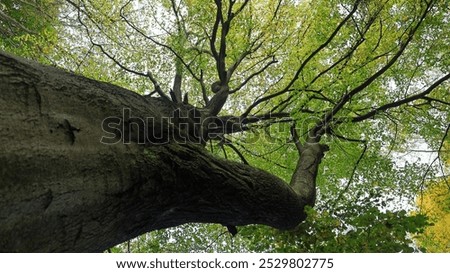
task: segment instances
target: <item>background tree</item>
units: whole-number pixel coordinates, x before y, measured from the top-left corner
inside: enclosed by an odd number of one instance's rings
[[[431,220],[434,224],[431,226],[426,228],[425,232],[420,236],[418,238],[420,245],[424,247],[427,251],[434,252],[450,252],[450,242],[448,238],[450,234],[449,227],[450,218],[449,209],[449,203],[450,197],[448,184],[441,180],[441,182],[434,184],[425,191],[423,198],[419,198],[419,205],[423,213],[429,215]]]
[[[281,227],[296,225],[305,218],[302,211],[305,205],[315,206],[315,210],[309,210],[309,219],[292,232],[280,234],[266,229],[241,229],[241,235],[253,243],[263,236],[272,236],[274,243],[247,244],[234,250],[312,251],[412,251],[406,234],[419,231],[426,221],[422,216],[408,216],[404,208],[411,204],[423,180],[435,174],[427,164],[398,159],[400,153],[410,150],[413,142],[421,142],[436,151],[440,146],[449,123],[448,97],[449,57],[446,48],[449,43],[449,31],[443,26],[449,17],[446,1],[231,1],[68,1],[60,10],[60,51],[49,57],[65,68],[96,79],[117,84],[143,94],[160,113],[149,116],[174,116],[169,109],[192,110],[203,123],[200,141],[213,154],[220,154],[229,160],[243,162],[237,166],[255,175],[249,165],[263,169],[289,182],[302,204],[295,208],[282,201],[276,188],[285,190],[278,180],[266,177],[273,194],[270,206],[278,208],[293,222],[288,225],[286,219],[266,221],[270,218],[260,207],[255,220],[242,219],[246,211],[243,207],[253,194],[239,201],[232,219],[200,219],[201,211],[194,217],[172,222],[168,219],[163,227],[193,221],[241,224],[260,223]],[[129,222],[128,232],[100,246],[105,246],[155,228],[151,224],[138,228]],[[117,102],[102,114],[113,114],[122,105]],[[186,148],[171,148],[167,150],[175,156]],[[199,151],[191,153],[199,158],[210,157]],[[186,159],[181,156],[177,164],[186,164]],[[157,108],[156,100],[165,102]],[[193,251],[206,251],[210,249],[198,248]],[[254,175],[251,184],[259,182]],[[141,102],[128,99],[138,106]],[[199,136],[188,131],[188,136]]]
[[[450,189],[447,176],[444,176],[428,182],[428,184],[425,190],[417,199],[418,206],[421,213],[426,213],[434,224],[425,229],[424,233],[419,235],[417,239],[420,245],[430,252],[450,252],[450,232],[449,228],[450,220]],[[441,165],[442,171],[443,173],[445,166],[449,166],[450,158],[448,151],[448,141],[443,146],[440,155],[445,165]]]

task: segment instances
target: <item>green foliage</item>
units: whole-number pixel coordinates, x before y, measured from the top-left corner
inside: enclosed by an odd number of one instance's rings
[[[110,250],[113,252],[140,252],[163,253],[183,252],[187,253],[200,252],[227,252],[231,249],[236,250],[234,241],[224,226],[216,224],[205,224],[201,225],[197,224],[187,224],[182,226],[168,229],[156,231],[138,237],[130,241],[117,246]]]
[[[57,42],[57,22],[59,2],[56,0],[30,1],[29,0],[19,1],[3,0],[0,4],[0,49],[8,51],[43,62],[49,61],[44,57],[52,53]]]
[[[416,232],[421,231],[426,224],[426,218],[421,215],[410,217],[406,216],[406,211],[387,212],[383,213],[378,207],[371,206],[361,207],[363,206],[346,207],[345,212],[341,214],[337,213],[333,215],[325,211],[321,212],[310,209],[308,212],[309,218],[298,227],[296,231],[280,233],[274,238],[273,251],[278,252],[348,252],[352,253],[357,252],[411,252],[415,251],[412,240],[408,234],[412,232]]]
[[[189,224],[165,230],[152,232],[136,238],[113,249],[113,251],[128,252],[179,252],[193,253],[200,252],[276,252],[280,253],[303,252],[313,253],[336,252],[374,252],[378,253],[409,252],[414,252],[418,251],[411,234],[421,233],[428,224],[427,217],[423,215],[410,216],[405,210],[381,212],[379,207],[371,206],[355,206],[346,207],[343,213],[330,214],[326,211],[319,212],[313,209],[308,210],[309,218],[294,231],[281,231],[263,226],[254,226],[238,227],[239,232],[236,237],[231,237],[224,227],[219,225]],[[369,200],[365,201],[370,204]]]

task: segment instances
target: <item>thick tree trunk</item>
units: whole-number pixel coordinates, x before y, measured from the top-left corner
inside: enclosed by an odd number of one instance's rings
[[[172,125],[162,118],[166,107],[156,99],[147,99],[135,93],[112,85],[91,80],[51,67],[47,67],[0,52],[0,251],[39,252],[64,252],[68,251],[87,252],[100,251],[148,231],[174,226],[189,222],[207,222],[231,225],[263,224],[282,229],[293,228],[305,218],[303,210],[305,202],[290,186],[278,178],[263,171],[249,166],[216,158],[205,151],[201,144],[180,144],[174,141],[173,130],[168,130]],[[111,134],[105,131],[104,120],[109,117],[121,117],[122,138],[130,137],[129,145],[122,141],[111,145]],[[145,130],[164,133],[143,137],[143,128],[136,129],[136,119],[149,121]],[[124,109],[132,115],[124,115]]]

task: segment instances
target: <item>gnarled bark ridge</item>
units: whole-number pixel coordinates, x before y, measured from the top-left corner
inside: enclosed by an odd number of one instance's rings
[[[179,142],[191,133],[163,119],[169,110],[160,99],[146,98],[130,91],[15,57],[0,52],[0,252],[88,252],[101,251],[145,232],[190,222],[219,223],[226,225],[264,224],[281,229],[293,228],[305,219],[304,207],[309,203],[308,198],[297,193],[302,187],[292,187],[280,179],[262,170],[246,165],[217,158],[208,153],[200,143]],[[120,117],[120,122],[105,125],[105,118]],[[144,128],[138,124],[141,120],[145,122]],[[132,114],[125,116],[124,108]]]

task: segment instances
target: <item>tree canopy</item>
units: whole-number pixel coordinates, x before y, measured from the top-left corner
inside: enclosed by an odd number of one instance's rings
[[[201,144],[216,156],[264,170],[282,179],[307,200],[307,219],[291,231],[280,231],[264,226],[238,227],[238,235],[229,239],[223,226],[189,224],[143,235],[130,242],[132,251],[247,251],[384,252],[417,251],[414,234],[423,232],[434,213],[410,214],[426,181],[439,177],[448,187],[448,169],[443,167],[444,143],[448,139],[450,124],[450,55],[449,2],[444,0],[318,0],[270,0],[264,1],[238,0],[111,0],[26,1],[0,3],[0,49],[46,62],[93,79],[118,85],[149,98],[160,98],[198,110],[202,119],[213,117],[215,121]],[[438,190],[429,189],[427,201],[433,203]],[[308,146],[318,144],[318,150],[310,156]],[[115,251],[128,250],[125,244],[111,249]]]

